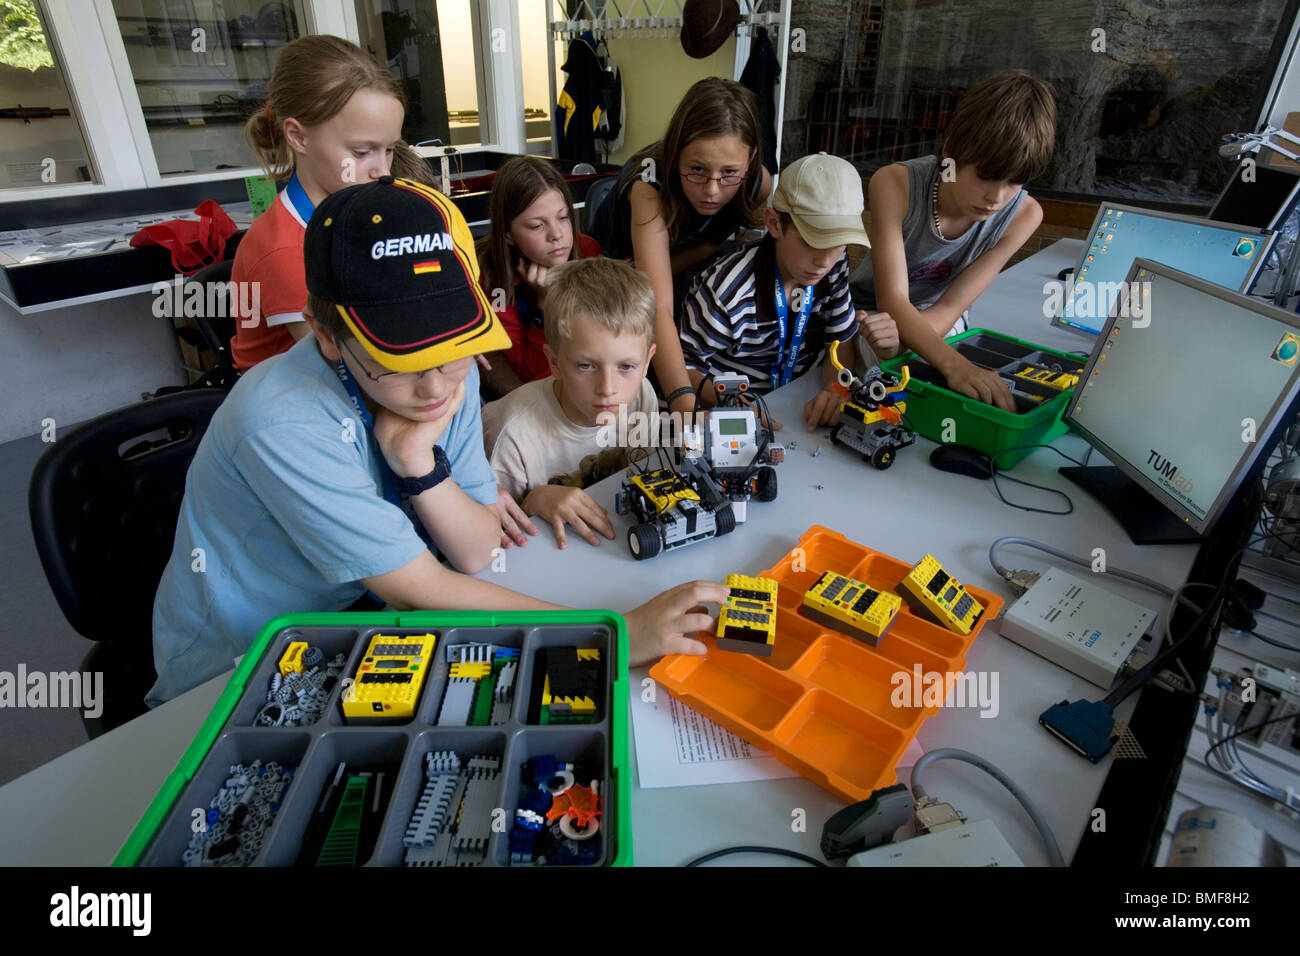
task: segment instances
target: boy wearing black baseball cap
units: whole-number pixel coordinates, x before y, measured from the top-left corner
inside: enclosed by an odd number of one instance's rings
[[[465,575],[484,569],[500,539],[495,479],[484,455],[475,355],[508,348],[508,338],[480,289],[472,238],[461,213],[441,193],[414,182],[387,177],[333,193],[316,208],[306,232],[307,317],[314,334],[246,373],[217,412],[191,465],[170,561],[159,585],[152,619],[157,680],[146,701],[158,704],[229,668],[268,620],[282,612],[344,610],[368,591],[398,609],[547,609],[555,606]],[[627,615],[634,661],[669,652],[703,653],[703,645],[682,636],[712,626],[707,614],[689,612],[700,603],[726,599],[723,586],[698,581],[667,592]],[[433,548],[457,570],[443,566]]]

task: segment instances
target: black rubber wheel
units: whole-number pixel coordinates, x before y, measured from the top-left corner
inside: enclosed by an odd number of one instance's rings
[[[871,457],[872,464],[879,470],[885,470],[891,466],[895,457],[894,450],[889,448],[880,448]]]
[[[727,534],[734,530],[736,524],[734,512],[729,503],[724,505],[715,513],[716,533],[719,536]]]
[[[633,526],[628,533],[628,543],[633,556],[638,560],[643,560],[657,555],[661,551],[662,543],[657,526],[652,523],[644,523]]]
[[[774,468],[765,466],[759,469],[757,478],[758,482],[756,496],[760,502],[769,502],[775,500],[778,490],[777,475]]]
[[[830,435],[830,439],[833,445],[837,446],[841,446],[844,444],[840,437],[840,433],[843,427],[840,423],[834,426]]]

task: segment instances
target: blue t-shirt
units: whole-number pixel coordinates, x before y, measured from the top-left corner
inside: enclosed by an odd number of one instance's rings
[[[385,462],[373,436],[355,412],[344,387],[310,335],[282,354],[258,364],[244,375],[215,414],[190,466],[172,554],[154,599],[153,642],[158,679],[145,701],[153,707],[230,668],[269,619],[284,613],[343,610],[366,592],[359,580],[399,569],[427,548],[405,511],[384,499]],[[450,462],[452,478],[468,496],[486,505],[497,501],[496,481],[484,452],[476,367],[465,381],[465,398],[439,442]]]

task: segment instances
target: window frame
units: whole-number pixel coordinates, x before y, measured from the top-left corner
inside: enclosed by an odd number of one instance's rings
[[[99,181],[17,187],[0,190],[0,205],[71,196],[93,197],[128,190],[240,179],[262,173],[259,166],[181,174],[160,174],[111,0],[90,0],[92,16],[76,16],[70,4],[35,0],[51,49],[69,94],[87,153],[87,161]],[[516,55],[487,56],[494,28],[504,28],[509,51],[519,50],[518,20],[512,0],[468,0],[474,29],[481,126],[489,141],[460,151],[467,154],[485,151],[523,152],[525,146],[522,101],[522,68]],[[358,43],[359,37],[353,0],[303,0],[303,34],[334,34]],[[115,79],[111,84],[101,81],[108,74]]]

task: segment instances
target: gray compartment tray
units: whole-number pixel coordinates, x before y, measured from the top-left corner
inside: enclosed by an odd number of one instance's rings
[[[602,624],[515,628],[289,627],[275,635],[205,759],[166,816],[140,860],[142,866],[180,866],[198,817],[204,815],[235,764],[273,761],[295,770],[252,865],[293,866],[308,827],[340,760],[352,767],[387,763],[398,768],[373,850],[361,864],[368,866],[401,866],[405,856],[403,838],[425,783],[425,755],[433,751],[454,751],[463,765],[477,755],[500,759],[500,771],[493,784],[476,788],[476,819],[462,821],[474,831],[463,838],[467,846],[486,840],[483,865],[510,866],[509,839],[519,801],[526,792],[521,769],[526,761],[551,753],[560,761],[588,766],[600,784],[601,820],[615,820],[617,793],[612,784],[609,691],[616,668],[617,638],[612,629]],[[373,634],[409,635],[435,633],[435,661],[425,681],[413,719],[360,724],[346,722],[341,708],[342,681],[332,689],[324,716],[312,725],[301,727],[265,727],[253,725],[279,661],[289,643],[296,640],[321,648],[327,660],[339,652],[347,656],[342,677],[353,676]],[[473,641],[520,649],[513,700],[505,722],[494,726],[446,727],[436,723],[450,671],[445,647]],[[600,696],[595,723],[540,726],[526,722],[539,649],[566,645],[600,650]],[[604,865],[616,856],[615,835],[602,826],[597,836],[601,850],[594,865]]]

